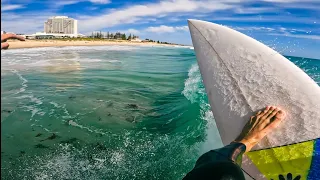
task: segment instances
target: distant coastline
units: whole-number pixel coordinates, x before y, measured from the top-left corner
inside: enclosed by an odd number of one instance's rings
[[[18,41],[14,40],[8,41],[10,45],[9,49],[32,48],[43,47],[54,47],[75,46],[99,46],[118,45],[132,45],[137,46],[135,45],[144,46],[185,46],[186,48],[186,45],[174,44],[166,44],[154,42],[137,42],[125,40],[110,40],[98,39],[82,38],[78,39],[51,39],[31,40],[27,39],[26,41]]]

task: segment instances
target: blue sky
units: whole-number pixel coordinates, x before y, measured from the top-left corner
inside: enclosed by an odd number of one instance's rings
[[[64,15],[77,19],[79,26],[79,32],[83,34],[89,34],[93,31],[120,31],[128,33],[133,33],[143,38],[148,38],[156,40],[172,42],[191,45],[191,40],[187,25],[187,19],[197,19],[209,21],[228,26],[242,32],[263,42],[283,54],[288,55],[308,57],[320,59],[320,0],[161,0],[152,0],[148,1],[144,0],[1,0],[1,30],[17,33],[32,33],[43,31],[43,24],[49,16]]]

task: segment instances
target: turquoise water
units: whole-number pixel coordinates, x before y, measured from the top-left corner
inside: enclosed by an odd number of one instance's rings
[[[2,179],[180,179],[193,167],[195,162],[200,155],[208,150],[222,146],[207,99],[195,57],[194,51],[188,48],[123,46],[87,47],[41,48],[2,51],[1,56],[1,144],[1,167]],[[292,57],[287,57],[308,73],[316,82],[320,85],[320,60]]]

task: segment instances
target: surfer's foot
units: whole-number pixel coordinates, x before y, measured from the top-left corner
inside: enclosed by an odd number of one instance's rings
[[[278,126],[285,117],[285,115],[286,115],[284,111],[276,107],[272,106],[268,106],[265,110],[261,111],[259,111],[256,115],[251,117],[250,120],[245,126],[242,132],[239,136],[234,142],[240,142],[246,145],[246,152],[248,152],[262,139],[269,133]]]

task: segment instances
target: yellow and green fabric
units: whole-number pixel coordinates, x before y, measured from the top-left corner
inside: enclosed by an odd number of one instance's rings
[[[273,148],[254,151],[247,153],[247,154],[252,161],[262,174],[268,179],[272,179],[276,180],[279,179],[279,175],[285,175],[291,173],[295,177],[300,175],[302,180],[320,180],[320,139],[316,139],[310,141],[289,145]]]

